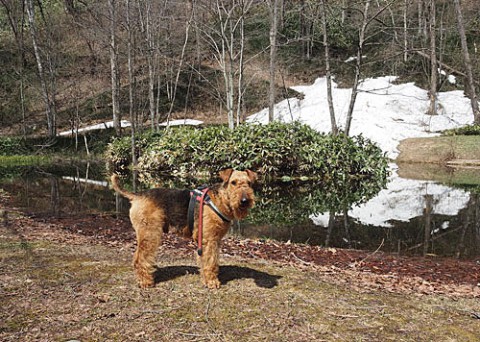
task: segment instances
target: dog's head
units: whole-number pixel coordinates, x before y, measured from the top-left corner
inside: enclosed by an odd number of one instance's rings
[[[236,219],[242,219],[246,217],[249,209],[253,207],[255,203],[255,198],[252,186],[257,178],[257,174],[251,170],[241,171],[231,169],[220,171],[219,175],[223,182],[222,186],[227,193],[229,204],[232,209]]]

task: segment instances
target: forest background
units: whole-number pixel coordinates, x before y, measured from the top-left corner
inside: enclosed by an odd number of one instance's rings
[[[293,1],[284,0],[182,1],[108,0],[100,1],[78,0],[0,0],[0,58],[2,65],[0,84],[0,121],[2,135],[40,136],[54,138],[60,130],[74,130],[87,124],[112,120],[117,134],[121,134],[120,121],[124,119],[132,121],[134,130],[156,129],[159,122],[176,118],[199,118],[208,123],[227,123],[232,128],[242,122],[248,114],[269,106],[273,120],[273,104],[281,99],[297,95],[289,86],[300,83],[311,83],[315,78],[326,75],[329,81],[334,77],[339,86],[353,88],[347,123],[340,123],[348,135],[358,85],[362,78],[389,75],[399,75],[399,82],[411,81],[429,90],[431,115],[437,111],[436,94],[442,90],[463,89],[471,99],[475,122],[479,122],[477,95],[478,83],[475,79],[480,70],[478,47],[480,40],[480,5],[474,0],[435,1],[431,0]],[[330,105],[332,133],[338,129]],[[448,82],[450,74],[457,77],[455,83]]]

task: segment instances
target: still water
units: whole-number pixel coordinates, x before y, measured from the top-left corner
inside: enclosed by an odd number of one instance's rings
[[[279,183],[259,184],[256,189],[257,203],[248,220],[234,224],[231,235],[256,239],[271,239],[333,247],[378,250],[409,255],[423,255],[430,254],[468,259],[480,259],[480,185],[474,179],[480,179],[480,170],[468,170],[466,178],[451,170],[409,170],[411,166],[399,168],[392,164],[390,177],[385,189],[366,190],[357,186],[349,186],[348,190],[327,188],[320,184],[310,183]],[[18,167],[0,167],[0,190],[9,193],[13,205],[31,215],[64,217],[100,213],[128,215],[129,202],[115,195],[108,185],[105,169],[103,165],[65,163],[61,165]],[[180,186],[192,188],[193,182],[174,185],[175,181],[158,179],[155,181],[163,186]],[[139,190],[149,185],[134,183]],[[131,180],[126,178],[126,186],[132,188]]]

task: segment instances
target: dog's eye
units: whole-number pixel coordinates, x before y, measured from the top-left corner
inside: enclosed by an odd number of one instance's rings
[[[235,181],[231,181],[231,185],[236,186],[237,182]]]

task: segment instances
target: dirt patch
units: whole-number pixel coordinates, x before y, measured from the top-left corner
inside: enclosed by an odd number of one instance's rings
[[[480,274],[478,263],[431,259],[404,259],[382,254],[256,241],[241,241],[230,237],[224,244],[220,271],[221,289],[217,291],[206,290],[200,284],[193,255],[194,245],[169,235],[159,251],[156,288],[141,291],[136,285],[131,266],[131,257],[134,246],[133,234],[117,234],[126,220],[105,216],[87,224],[87,220],[44,220],[28,218],[4,208],[0,236],[0,295],[2,302],[0,313],[0,340],[5,341],[45,341],[49,340],[168,341],[312,341],[394,340],[413,341],[448,340],[461,341],[478,341],[480,327],[480,310],[478,281]],[[424,276],[432,266],[432,276]],[[412,274],[407,269],[417,269],[417,274]],[[434,274],[446,271],[436,279]]]

